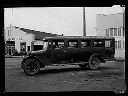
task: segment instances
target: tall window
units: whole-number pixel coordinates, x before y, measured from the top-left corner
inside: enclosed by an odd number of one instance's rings
[[[110,28],[110,36],[113,36],[113,28]]]
[[[106,36],[109,37],[109,29],[106,29]]]
[[[121,40],[119,40],[118,43],[118,47],[120,50],[121,46]]]
[[[117,41],[115,41],[115,49],[117,49]]]
[[[114,36],[117,36],[117,28],[114,28]]]
[[[9,30],[7,30],[8,32],[8,37],[9,35]]]
[[[125,36],[125,31],[123,27],[123,36]]]
[[[121,28],[118,28],[118,36],[121,36]]]
[[[125,43],[123,39],[123,48],[125,48]]]

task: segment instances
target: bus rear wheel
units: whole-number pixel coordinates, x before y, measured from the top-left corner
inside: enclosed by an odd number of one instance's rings
[[[99,58],[95,57],[91,57],[89,60],[88,68],[94,70],[98,69],[100,65],[100,61]]]

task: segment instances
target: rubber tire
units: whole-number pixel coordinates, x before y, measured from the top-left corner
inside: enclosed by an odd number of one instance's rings
[[[94,70],[98,69],[100,65],[100,60],[96,57],[91,57],[89,60],[88,68]],[[95,65],[93,67],[92,64],[94,62],[95,62]],[[95,60],[96,61],[94,61],[94,60]],[[92,61],[93,61],[93,62],[92,63]]]
[[[23,69],[26,74],[30,76],[35,75],[40,71],[40,65],[39,61],[38,61],[35,59],[29,59],[25,61],[23,65]],[[29,72],[28,71],[26,68],[28,64],[32,62],[32,61],[37,62],[33,64],[37,64],[37,68],[36,71],[31,73]]]

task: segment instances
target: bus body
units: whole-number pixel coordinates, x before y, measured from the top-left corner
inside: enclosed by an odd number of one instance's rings
[[[25,72],[26,73],[29,75],[31,75],[38,73],[38,72],[33,73],[30,71],[31,74],[27,71],[26,66],[30,65],[31,61],[32,60],[37,62],[35,63],[40,63],[38,64],[34,64],[39,66],[36,67],[42,68],[47,65],[56,64],[60,64],[65,63],[63,64],[76,63],[74,64],[78,63],[78,65],[82,68],[84,68],[88,66],[91,69],[98,69],[100,63],[105,63],[105,59],[110,59],[114,58],[115,52],[115,40],[113,37],[93,36],[59,36],[57,37],[46,37],[42,40],[44,41],[43,45],[43,49],[41,50],[28,52],[26,56],[24,56],[23,60],[21,64],[21,65]],[[81,64],[79,64],[79,62],[84,62]],[[93,64],[94,63],[95,63],[97,64]],[[95,67],[93,66],[95,65]]]

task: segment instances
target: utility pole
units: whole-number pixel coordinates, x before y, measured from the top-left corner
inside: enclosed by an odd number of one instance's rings
[[[12,18],[11,22],[13,26],[13,7],[12,9],[12,17],[11,20]]]
[[[85,7],[83,7],[83,36],[86,36],[86,26],[85,13]]]
[[[125,5],[122,6],[122,9],[123,9],[123,30],[125,35],[125,9],[124,8],[125,8]],[[123,7],[124,7],[124,8]]]

